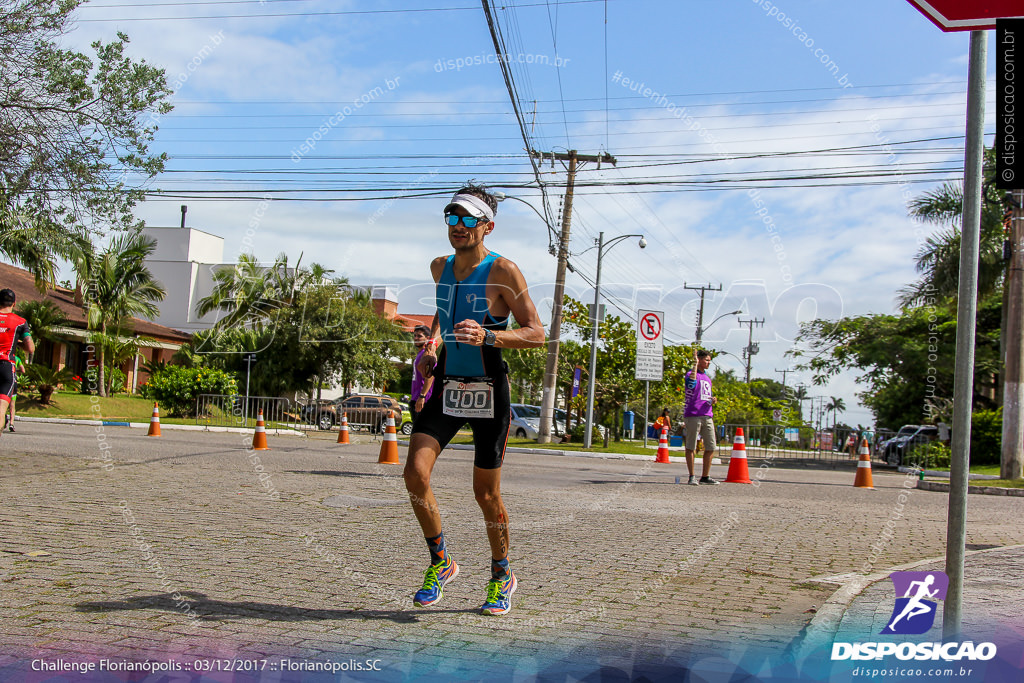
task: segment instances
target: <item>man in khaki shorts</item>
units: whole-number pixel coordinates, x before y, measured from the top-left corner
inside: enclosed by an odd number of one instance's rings
[[[696,369],[685,374],[685,395],[684,422],[686,430],[685,452],[688,471],[688,485],[716,485],[720,483],[710,477],[711,462],[716,448],[715,426],[713,420],[713,407],[717,400],[712,394],[712,381],[705,373],[710,364],[711,357],[709,352],[702,349],[695,351]],[[704,447],[702,475],[699,481],[694,474],[694,459],[698,436],[703,441]]]

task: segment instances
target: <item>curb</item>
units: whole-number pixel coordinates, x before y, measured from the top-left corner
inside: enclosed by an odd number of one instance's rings
[[[148,430],[150,422],[143,423],[100,420],[88,420],[64,418],[52,418],[24,417],[18,416],[17,421],[58,424],[63,424],[93,426],[121,426]],[[164,430],[197,431],[227,433],[253,434],[256,430],[236,427],[226,427],[199,425],[185,425],[161,423],[160,427]],[[281,436],[295,436],[306,437],[305,433],[295,430],[284,430],[276,429],[266,429],[266,433]]]
[[[796,647],[799,659],[806,659],[814,650],[833,642],[843,617],[853,602],[866,588],[889,577],[891,573],[898,571],[907,571],[926,564],[945,561],[945,556],[939,556],[892,567],[884,571],[866,575],[854,573],[820,577],[811,577],[808,582],[840,584],[840,588],[828,598],[808,624],[800,641]],[[982,553],[987,553],[1024,548],[1024,544],[979,550],[965,551],[965,558]]]
[[[1024,489],[1011,488],[1007,487],[983,486],[972,486],[968,485],[968,494],[976,494],[1002,496],[1024,497]],[[952,484],[941,482],[930,482],[921,480],[917,482],[917,489],[929,491],[944,492],[949,492]]]

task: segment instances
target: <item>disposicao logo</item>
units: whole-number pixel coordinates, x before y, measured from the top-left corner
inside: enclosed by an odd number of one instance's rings
[[[893,572],[891,576],[897,597],[891,616],[880,633],[884,635],[919,635],[928,632],[933,626],[937,609],[937,600],[944,600],[948,589],[949,579],[943,571],[927,572]],[[939,643],[935,642],[905,643],[883,642],[833,643],[831,660],[860,660],[881,659],[887,656],[895,655],[897,659],[925,661],[989,660],[996,656],[997,648],[993,643],[980,643],[976,645],[972,641]]]
[[[897,596],[894,609],[887,625],[880,633],[886,635],[891,634],[914,635],[926,633],[933,626],[937,605],[936,600],[944,600],[948,589],[949,580],[947,575],[942,571],[924,572],[911,572],[894,572],[890,575]]]

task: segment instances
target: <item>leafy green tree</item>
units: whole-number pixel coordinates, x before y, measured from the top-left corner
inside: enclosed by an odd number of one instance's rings
[[[126,35],[118,33],[115,41],[91,45],[96,58],[60,47],[61,37],[71,29],[72,14],[83,0],[7,0],[0,15],[0,253],[31,269],[41,281],[54,282],[56,256],[65,256],[72,242],[90,231],[133,227],[137,225],[131,209],[141,198],[144,184],[162,170],[167,155],[151,153],[148,147],[157,128],[152,115],[170,112],[169,91],[163,70],[125,56]]]
[[[963,208],[963,189],[962,182],[950,182],[911,201],[910,213],[915,219],[941,227],[939,232],[927,238],[915,257],[915,268],[921,276],[916,282],[901,290],[899,300],[904,307],[925,305],[932,298],[947,301],[957,298],[959,280],[960,232]],[[985,298],[998,291],[1008,263],[1003,260],[1003,217],[1006,210],[1003,193],[995,187],[996,160],[994,148],[985,149],[983,170],[985,178],[981,218],[978,290],[979,298]]]
[[[346,287],[343,280],[307,284],[295,293],[292,301],[266,311],[255,327],[231,327],[194,334],[192,360],[202,366],[221,368],[233,373],[244,381],[246,369],[242,353],[251,352],[257,353],[257,362],[251,367],[250,395],[277,396],[296,391],[307,392],[318,391],[324,383],[335,381],[347,387],[357,382],[382,387],[398,378],[398,371],[391,359],[407,353],[408,337],[397,325],[376,315],[367,293]]]
[[[67,318],[57,305],[48,300],[37,300],[20,302],[16,311],[21,316],[28,322],[34,340],[45,340],[54,341],[58,338],[55,329],[67,323]]]
[[[520,402],[530,404],[540,404],[540,390],[543,384],[543,377],[546,366],[547,348],[533,348],[531,349],[503,349],[503,358],[508,363],[510,371],[510,380],[514,402]]]
[[[315,263],[306,269],[301,266],[301,254],[294,267],[289,266],[289,258],[283,251],[270,266],[263,266],[253,254],[242,253],[236,266],[221,268],[213,274],[214,284],[210,295],[201,299],[196,306],[196,315],[203,316],[214,311],[221,311],[226,314],[215,324],[218,330],[237,327],[248,328],[258,328],[269,323],[274,311],[286,306],[294,305],[300,293],[308,287],[326,285],[344,287],[348,285],[347,280],[332,277],[333,271]]]
[[[626,401],[643,395],[643,384],[635,379],[635,331],[631,323],[609,313],[598,325],[597,376],[595,380],[594,423],[612,426],[604,418],[618,415]],[[589,342],[592,330],[587,306],[567,296],[563,310],[563,330]],[[585,344],[587,359],[583,367],[589,369],[589,344]]]
[[[83,293],[90,330],[98,334],[98,393],[106,397],[105,373],[104,369],[107,343],[111,337],[117,337],[130,330],[130,319],[135,316],[154,317],[160,312],[155,303],[164,299],[165,291],[143,262],[155,249],[156,241],[137,232],[117,234],[100,254],[80,258],[76,263],[81,281],[86,281]]]
[[[899,315],[867,315],[844,318],[837,321],[816,320],[802,325],[795,349],[787,353],[803,360],[797,368],[812,371],[814,384],[824,384],[829,378],[851,368],[862,372],[857,381],[865,388],[857,396],[871,410],[879,427],[895,429],[904,424],[916,424],[931,416],[925,414],[934,399],[952,396],[956,330],[955,311],[948,306],[906,309]],[[999,298],[992,298],[980,305],[976,338],[974,404],[976,408],[992,407],[986,394],[992,390],[992,379],[998,367],[998,345],[1000,306]]]

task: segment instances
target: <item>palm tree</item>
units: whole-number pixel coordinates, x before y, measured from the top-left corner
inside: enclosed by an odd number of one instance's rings
[[[214,311],[223,311],[227,314],[217,322],[216,328],[221,329],[229,327],[257,327],[272,307],[274,299],[272,286],[269,280],[267,269],[260,265],[255,256],[243,253],[234,267],[222,268],[213,274],[214,285],[210,295],[201,299],[196,306],[197,315],[204,316]]]
[[[59,259],[69,257],[76,246],[85,239],[65,226],[46,223],[42,224],[35,218],[31,218],[17,207],[7,204],[2,188],[0,191],[0,254],[11,261],[24,267],[34,274],[36,287],[42,292],[56,281]]]
[[[826,406],[826,411],[831,411],[833,414],[833,434],[837,423],[837,413],[844,412],[846,407],[844,400],[840,397],[830,397],[830,401]]]
[[[921,305],[930,298],[949,300],[957,297],[959,280],[960,226],[962,221],[963,199],[962,183],[945,183],[939,188],[914,199],[910,205],[910,215],[919,220],[941,226],[941,230],[927,239],[915,256],[915,268],[921,276],[917,281],[900,290],[898,301],[904,307]],[[981,218],[978,286],[978,298],[984,298],[994,293],[1002,282],[1006,264],[1003,259],[1003,216],[1006,208],[1002,198],[992,185],[986,184]],[[994,171],[994,160],[987,149],[985,169],[987,177]]]
[[[155,249],[156,241],[137,233],[124,233],[113,238],[108,246],[100,254],[81,252],[74,262],[80,280],[87,283],[82,295],[87,308],[88,328],[100,334],[98,339],[104,340],[111,336],[117,337],[130,326],[130,318],[135,316],[154,317],[160,312],[155,302],[162,301],[166,293],[162,285],[153,278],[144,261]],[[104,378],[105,353],[108,344],[100,342],[97,346],[98,356],[98,391],[100,396],[107,396]]]
[[[55,328],[65,324],[68,318],[63,313],[52,301],[44,300],[26,301],[19,304],[16,312],[28,322],[34,340],[45,340],[54,341],[58,338],[55,332]]]
[[[322,283],[330,278],[333,271],[315,263],[305,270],[301,266],[302,254],[294,267],[289,267],[287,254],[281,252],[271,266],[262,266],[254,255],[242,253],[236,266],[219,270],[214,275],[214,285],[211,294],[197,302],[196,313],[201,317],[219,309],[227,314],[214,326],[219,330],[238,327],[252,329],[262,328],[270,318],[274,310],[295,304],[298,293],[309,286]]]

